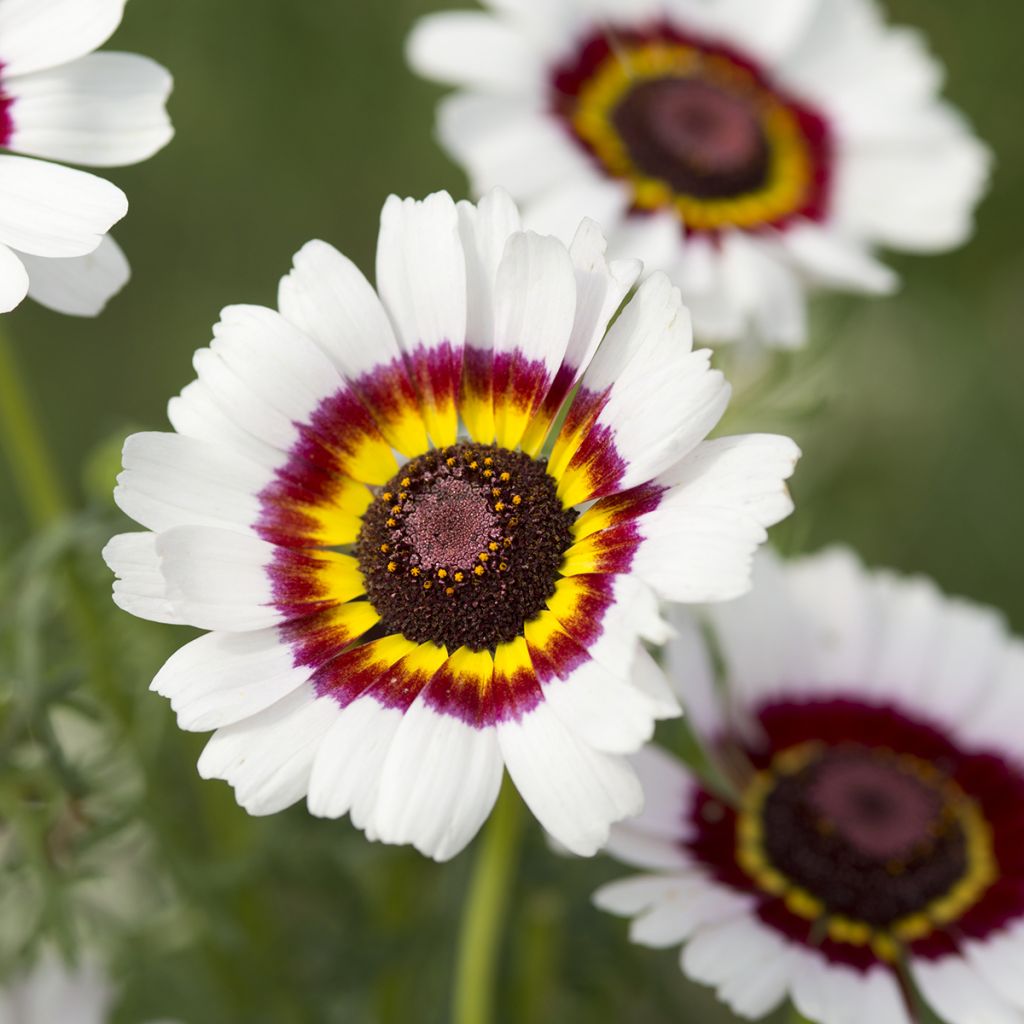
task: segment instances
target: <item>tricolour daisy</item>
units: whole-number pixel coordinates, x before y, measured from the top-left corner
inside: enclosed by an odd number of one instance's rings
[[[730,390],[704,351],[692,351],[689,316],[665,276],[653,275],[604,332],[641,270],[637,263],[607,263],[599,229],[585,221],[571,246],[520,229],[518,210],[500,191],[474,206],[440,193],[420,202],[390,198],[384,207],[377,257],[377,293],[347,258],[320,241],[306,245],[279,289],[279,312],[258,307],[229,307],[194,363],[199,375],[169,407],[176,434],[138,434],[127,442],[117,498],[123,510],[153,532],[120,535],[106,549],[119,605],[140,616],[214,630],[172,656],[154,682],[188,729],[218,729],[199,761],[201,775],[227,779],[252,813],[273,813],[306,795],[313,814],[351,817],[371,838],[414,845],[440,860],[458,852],[476,832],[494,802],[504,765],[539,821],[573,851],[592,854],[606,837],[609,822],[637,811],[642,795],[624,755],[650,738],[654,720],[678,710],[639,638],[663,636],[654,595],[681,600],[722,599],[747,589],[751,553],[791,505],[783,483],[799,454],[789,439],[759,435],[702,442],[726,406]]]
[[[681,961],[685,974],[717,987],[719,995],[744,1017],[765,1015],[789,993],[802,1015],[819,1024],[910,1024],[916,991],[950,1024],[1024,1020],[1024,865],[1020,839],[1024,825],[1024,643],[1009,636],[998,613],[944,596],[927,580],[866,571],[849,552],[835,550],[784,565],[767,556],[757,566],[751,595],[706,611],[711,638],[723,667],[722,689],[717,691],[706,650],[685,622],[670,652],[671,670],[725,785],[710,786],[656,747],[641,753],[639,764],[648,804],[643,816],[613,829],[610,848],[618,857],[652,873],[611,884],[596,894],[599,906],[632,917],[633,940],[658,947],[686,942]]]
[[[478,191],[501,183],[522,203],[527,226],[564,235],[586,214],[607,227],[613,256],[621,248],[670,273],[691,310],[698,337],[727,341],[752,334],[775,345],[798,346],[805,336],[805,292],[814,284],[884,294],[896,285],[896,276],[873,255],[876,245],[921,252],[948,249],[969,237],[974,207],[986,183],[989,158],[957,112],[938,98],[942,71],[914,32],[886,27],[874,0],[554,0],[485,0],[494,12],[451,12],[427,16],[415,29],[408,44],[411,64],[428,77],[464,88],[441,103],[438,128],[443,145],[465,167]]]
[[[153,60],[129,53],[91,53],[106,41],[121,22],[125,0],[0,0],[0,150],[10,151],[0,155],[0,312],[10,311],[28,295],[54,310],[74,315],[96,315],[129,278],[126,257],[106,232],[127,212],[127,201],[121,190],[98,176],[49,162],[53,160],[103,167],[131,164],[148,158],[168,142],[173,132],[164,107],[172,85],[170,75]]]

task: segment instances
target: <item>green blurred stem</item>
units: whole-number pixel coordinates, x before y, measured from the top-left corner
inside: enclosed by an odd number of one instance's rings
[[[68,510],[67,497],[46,445],[32,406],[28,389],[22,379],[16,355],[7,332],[0,325],[0,440],[6,452],[23,504],[34,526],[42,529],[62,519]]]
[[[523,823],[521,802],[513,786],[506,780],[485,830],[474,866],[463,911],[456,959],[452,1024],[495,1024],[496,984],[501,939],[518,860]]]

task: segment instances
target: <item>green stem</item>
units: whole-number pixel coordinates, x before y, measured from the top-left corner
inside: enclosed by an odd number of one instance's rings
[[[0,328],[0,440],[5,450],[26,510],[33,524],[40,529],[49,526],[63,518],[67,513],[69,505],[61,480],[47,449],[29,398],[29,392],[21,376],[15,352],[6,332]]]
[[[464,908],[459,937],[455,973],[452,1024],[495,1024],[495,993],[500,943],[517,861],[522,830],[522,804],[513,787],[506,780],[484,833],[471,878]]]

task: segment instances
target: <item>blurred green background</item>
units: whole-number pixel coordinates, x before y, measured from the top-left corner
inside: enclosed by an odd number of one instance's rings
[[[78,584],[87,602],[109,585],[96,553],[105,533],[122,525],[109,504],[110,448],[133,428],[164,429],[166,400],[192,378],[191,353],[208,341],[220,307],[233,302],[271,303],[294,250],[312,236],[329,239],[371,274],[378,213],[386,193],[465,192],[465,179],[433,143],[433,107],[441,91],[418,80],[403,65],[403,39],[417,15],[453,4],[410,0],[134,0],[111,47],[152,55],[175,73],[175,141],[153,161],[109,174],[131,197],[131,213],[114,232],[131,259],[135,281],[98,321],[66,319],[27,303],[6,319],[52,447],[84,513],[71,544],[87,552]],[[1018,0],[989,0],[982,8],[923,0],[892,0],[892,20],[921,27],[948,67],[947,92],[998,154],[993,190],[980,212],[977,238],[953,255],[893,259],[905,279],[899,295],[882,301],[836,298],[817,301],[813,348],[784,361],[800,393],[799,416],[770,401],[741,418],[744,428],[786,428],[806,452],[793,487],[799,512],[777,534],[787,550],[812,549],[833,541],[851,542],[869,561],[932,574],[946,589],[1001,606],[1017,630],[1024,630],[1022,563],[1024,408],[1024,250],[1020,244],[1024,188],[1020,42],[1024,12]],[[447,1017],[453,938],[472,849],[447,866],[432,865],[411,851],[366,844],[347,824],[311,820],[301,806],[267,821],[246,818],[222,783],[199,783],[193,768],[202,738],[179,735],[165,702],[144,692],[157,664],[185,635],[132,621],[104,604],[91,613],[94,663],[108,659],[105,694],[89,693],[81,700],[138,785],[126,804],[151,837],[126,853],[147,897],[106,932],[124,980],[123,1024],[163,1015],[194,1024],[441,1022]],[[588,907],[591,890],[623,870],[601,858],[587,864],[553,857],[532,822],[502,966],[503,1021],[638,1024],[733,1019],[678,973],[675,953],[640,950],[625,942],[625,925]],[[0,477],[0,544],[16,568],[5,576],[4,627],[15,628],[31,610],[34,646],[26,654],[24,632],[2,648],[15,664],[31,663],[46,680],[80,678],[61,614],[76,601],[61,570],[32,572],[47,552],[25,546],[30,533],[5,470]],[[65,896],[81,883],[77,868],[62,878],[59,867],[47,883]],[[44,903],[46,928],[64,912]],[[103,850],[87,870],[104,870]]]

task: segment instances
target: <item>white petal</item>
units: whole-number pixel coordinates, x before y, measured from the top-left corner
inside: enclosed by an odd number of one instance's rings
[[[164,106],[173,85],[169,72],[148,58],[133,54],[104,52],[89,55],[66,65],[15,78],[8,89],[15,103],[12,109],[13,131],[8,148],[25,154],[92,166],[121,166],[147,159],[168,143],[174,133]]]
[[[432,347],[443,343],[462,344],[465,334],[466,308],[466,282],[465,259],[458,232],[458,217],[454,202],[447,193],[436,193],[421,201],[390,196],[382,209],[377,255],[377,283],[381,297],[393,320],[400,343],[408,353],[421,345]]]
[[[726,722],[722,699],[718,692],[715,675],[707,642],[693,613],[683,605],[672,607],[670,622],[675,632],[665,646],[665,663],[667,678],[683,705],[689,722],[699,736],[707,739],[719,734]]]
[[[644,791],[644,807],[640,813],[617,826],[660,836],[678,843],[689,838],[691,831],[689,819],[696,782],[682,761],[655,744],[650,744],[632,756],[631,760]]]
[[[523,798],[543,827],[572,852],[582,856],[593,855],[607,838],[610,823],[639,811],[642,804],[642,792],[633,770],[623,758],[597,752],[577,738],[563,725],[551,709],[543,702],[518,721],[505,721],[498,725],[499,743],[509,774]]]
[[[543,84],[544,72],[539,53],[526,37],[506,22],[485,13],[457,11],[432,14],[418,21],[408,39],[406,52],[409,63],[419,74],[448,84],[470,85],[487,89],[517,93],[540,90]]]
[[[114,493],[115,500],[124,512],[148,529],[160,531],[183,525],[211,526],[250,532],[259,520],[261,507],[257,496],[270,480],[263,467],[223,448],[177,434],[149,432],[132,435],[125,442],[122,459],[124,467]]]
[[[54,1021],[66,1024],[106,1024],[117,994],[107,975],[91,955],[85,955],[73,967],[48,948],[29,972],[10,981],[5,992],[0,993],[0,1020],[5,1024],[49,1024]]]
[[[632,215],[625,218],[610,235],[611,251],[616,258],[632,258],[640,260],[649,270],[665,269],[675,264],[680,257],[684,244],[683,226],[678,217],[671,212],[664,211],[641,215]]]
[[[47,257],[72,257],[85,255],[96,249],[104,234],[127,213],[127,199],[117,187],[91,174],[33,159],[2,155],[0,159],[0,241],[22,252]]]
[[[838,223],[852,233],[895,248],[921,252],[938,252],[961,245],[972,233],[974,208],[986,188],[992,161],[989,151],[965,132],[952,140],[903,149],[889,147],[867,148],[846,154],[836,188],[835,204]]]
[[[130,279],[130,268],[124,253],[111,236],[106,234],[94,251],[84,256],[55,259],[26,255],[21,257],[30,275],[29,296],[42,305],[66,315],[89,317],[99,316],[110,300],[121,291]]]
[[[553,679],[544,686],[544,700],[569,730],[573,731],[586,743],[600,750],[612,753],[632,753],[652,737],[655,723],[651,703],[639,690],[617,677],[592,658],[573,670],[566,679]]]
[[[112,538],[103,549],[102,556],[117,578],[113,588],[113,601],[125,611],[145,619],[172,624],[186,624],[170,599],[157,548],[157,535],[149,532],[138,532],[118,535]]]
[[[772,7],[771,17],[765,17],[764,7],[759,0],[718,0],[713,4],[708,4],[705,16],[709,28],[720,34],[734,46],[765,62],[773,63],[783,58],[801,41],[808,30],[813,16],[822,5],[820,0],[778,0]]]
[[[719,372],[710,370],[708,350],[693,352],[689,315],[681,303],[679,293],[660,272],[647,279],[616,320],[583,377],[581,391],[607,396],[591,432],[609,429],[616,452],[628,465],[614,489],[621,490],[651,479],[693,449],[719,419],[728,402],[729,388]],[[645,409],[645,415],[637,416],[636,409]]]
[[[870,294],[890,294],[898,287],[898,277],[895,272],[877,260],[863,244],[835,233],[820,225],[809,222],[789,226],[781,236],[781,241],[787,251],[805,273],[815,282],[832,287],[854,289]]]
[[[27,294],[29,286],[29,277],[22,259],[6,246],[0,244],[0,313],[8,312],[20,304]]]
[[[373,815],[380,786],[380,775],[385,758],[403,717],[399,709],[385,706],[368,693],[358,697],[343,709],[322,743],[313,766],[309,789],[308,805],[311,813],[318,816],[336,818],[351,811],[353,824],[360,828],[366,828]]]
[[[467,276],[467,318],[466,335],[468,343],[476,349],[487,351],[493,350],[495,338],[495,288],[497,275],[509,238],[521,230],[521,222],[518,209],[507,192],[500,188],[495,188],[481,199],[478,205],[463,200],[457,204],[459,216],[459,228],[465,255]]]
[[[311,669],[295,665],[291,649],[282,642],[276,629],[271,628],[247,633],[210,632],[181,648],[165,663],[152,682],[151,689],[169,699],[180,728],[193,731],[206,731],[234,723],[258,713],[292,692],[308,679]]]
[[[1021,1024],[1024,1015],[1003,999],[979,974],[967,961],[958,956],[951,956],[931,961],[913,958],[910,965],[912,975],[924,998],[951,1024]]]
[[[961,942],[961,949],[978,975],[994,988],[1002,998],[1020,1010],[1024,1010],[1024,974],[1021,970],[1021,965],[1024,961],[1024,926],[1018,921],[1003,930],[988,936],[983,940],[968,939]]]
[[[621,916],[632,916],[657,904],[665,898],[667,894],[679,886],[684,878],[680,875],[652,875],[633,876],[606,884],[594,893],[593,902],[599,909]]]
[[[198,762],[199,774],[205,779],[218,778],[226,781],[234,788],[237,802],[252,815],[263,815],[275,813],[293,804],[307,793],[312,763],[324,737],[341,711],[331,698],[317,698],[310,686],[303,686],[269,708],[250,718],[220,729],[211,737]]]
[[[529,198],[523,205],[523,221],[527,227],[542,233],[553,234],[567,244],[571,242],[581,222],[589,217],[612,236],[626,214],[630,201],[629,189],[621,182],[608,179],[587,166],[572,174],[563,175],[558,182],[545,191]]]
[[[156,535],[155,546],[171,606],[181,620],[202,629],[246,630],[263,628],[278,623],[283,617],[273,603],[273,590],[265,567],[273,560],[274,546],[249,535],[213,528],[184,526]]]
[[[382,842],[411,843],[423,854],[441,862],[458,854],[475,835],[493,807],[501,782],[503,766],[494,727],[481,729],[431,709],[425,698],[429,688],[421,693],[406,712],[394,736],[383,767],[374,818],[375,832]]]
[[[506,187],[520,202],[539,196],[570,176],[587,178],[592,176],[587,157],[550,114],[544,97],[532,103],[521,98],[472,93],[457,93],[443,98],[438,108],[438,137],[442,145],[469,174],[473,193],[482,195],[496,186]],[[544,154],[544,160],[536,159],[539,152]]]
[[[14,76],[64,63],[88,53],[102,45],[113,33],[122,19],[125,0],[1,0],[0,5],[0,63],[4,68],[5,76]]]
[[[332,246],[322,241],[315,240],[308,243],[295,255],[293,270],[280,282],[278,303],[280,312],[292,324],[316,342],[343,375],[353,381],[376,366],[400,360],[401,353],[390,322],[375,291],[354,263]]]
[[[606,258],[607,244],[599,226],[595,221],[585,218],[580,225],[569,249],[576,276],[576,313],[572,332],[564,357],[566,365],[581,373],[589,364],[607,329],[608,325],[642,272],[642,263],[633,257],[610,261]]]

